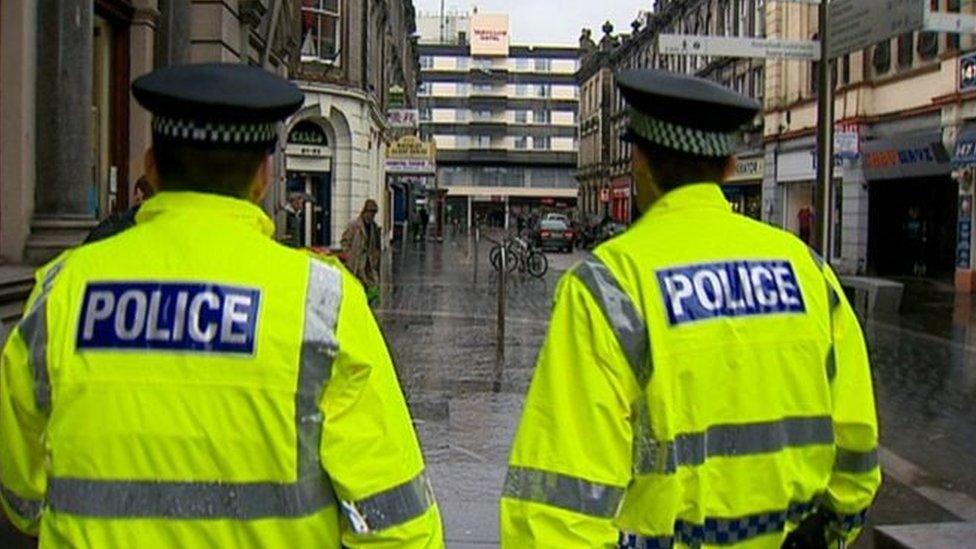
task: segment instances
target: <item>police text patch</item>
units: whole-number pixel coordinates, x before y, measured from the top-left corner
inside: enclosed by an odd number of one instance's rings
[[[113,282],[88,284],[85,291],[78,327],[77,349],[151,349],[241,354],[253,354],[260,297],[259,290],[206,283]]]
[[[670,322],[673,326],[715,318],[797,313],[805,312],[804,300],[792,266],[788,261],[734,261],[729,262],[702,264],[663,270],[656,273]]]

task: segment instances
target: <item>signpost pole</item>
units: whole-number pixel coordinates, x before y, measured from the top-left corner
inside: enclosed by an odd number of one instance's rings
[[[834,61],[828,54],[829,43],[828,22],[828,0],[822,0],[819,6],[819,37],[822,55],[818,67],[818,109],[817,150],[816,221],[817,233],[820,237],[819,251],[825,261],[829,262],[831,255],[832,202],[834,158],[834,86],[832,69]]]

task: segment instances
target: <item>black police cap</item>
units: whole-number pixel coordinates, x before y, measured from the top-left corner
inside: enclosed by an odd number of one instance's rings
[[[270,146],[277,141],[277,125],[299,109],[303,102],[303,94],[294,84],[265,70],[241,64],[221,63],[208,63],[176,66],[161,69],[136,79],[132,85],[133,95],[140,104],[153,114],[152,130],[155,139],[194,144],[236,148]]]
[[[626,70],[615,74],[617,84],[631,109],[628,139],[641,138],[664,147],[702,156],[726,156],[732,153],[733,137],[760,112],[761,104],[712,81],[697,77],[657,70]]]

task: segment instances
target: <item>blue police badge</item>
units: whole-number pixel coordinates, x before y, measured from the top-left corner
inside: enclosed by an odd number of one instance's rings
[[[788,261],[773,260],[769,261],[736,261],[702,264],[656,271],[658,281],[671,326],[718,318],[782,314],[798,314],[806,312],[804,299],[792,265]]]
[[[207,283],[113,282],[109,283],[90,283],[86,286],[78,326],[76,343],[78,350],[117,349],[145,349],[240,354],[254,354],[258,314],[261,295],[259,290]]]

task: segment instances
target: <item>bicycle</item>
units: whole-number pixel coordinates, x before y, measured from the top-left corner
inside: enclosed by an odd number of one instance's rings
[[[544,253],[537,249],[524,239],[517,237],[513,237],[495,245],[489,252],[489,260],[496,272],[501,272],[501,252],[503,245],[507,251],[506,264],[506,271],[510,273],[517,269],[522,273],[527,273],[536,278],[542,278],[548,270],[548,260]]]

